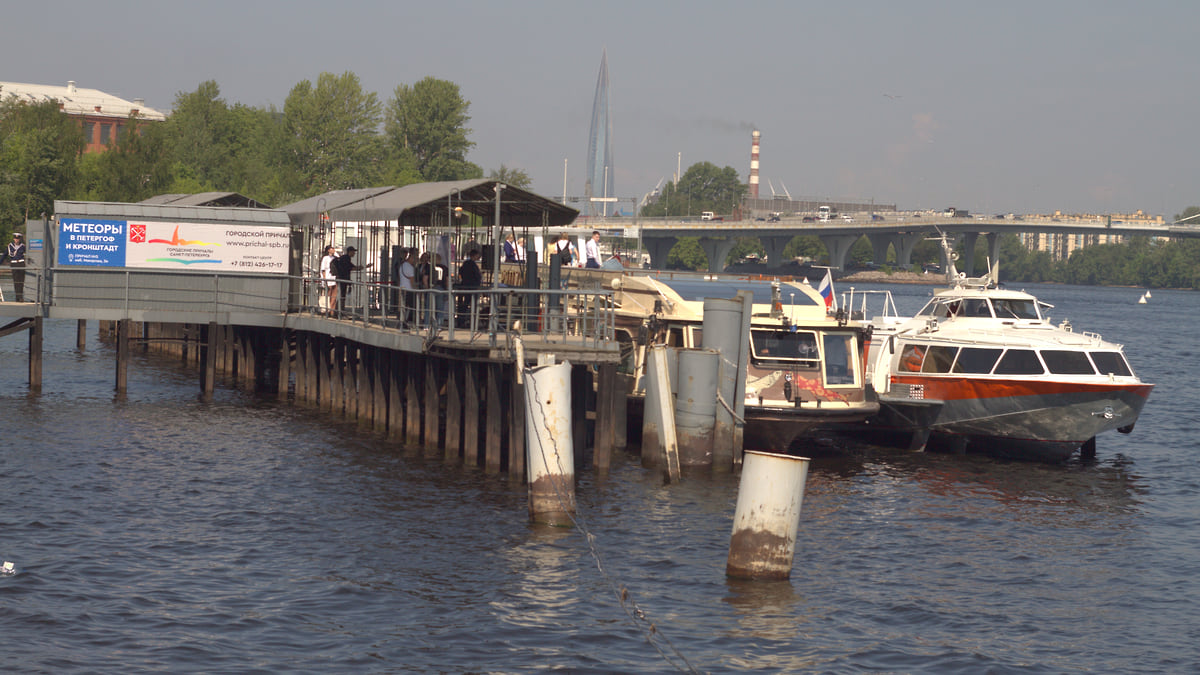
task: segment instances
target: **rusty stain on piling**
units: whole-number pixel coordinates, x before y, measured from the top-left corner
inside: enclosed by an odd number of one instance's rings
[[[794,556],[794,549],[788,538],[777,535],[765,530],[755,530],[743,529],[732,534],[726,572],[727,576],[738,578],[780,580],[789,579]]]

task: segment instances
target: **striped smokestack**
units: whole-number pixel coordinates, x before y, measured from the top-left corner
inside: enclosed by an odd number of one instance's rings
[[[757,130],[753,130],[752,135],[751,162],[750,166],[749,189],[751,199],[757,199],[759,194],[759,146],[761,133]]]

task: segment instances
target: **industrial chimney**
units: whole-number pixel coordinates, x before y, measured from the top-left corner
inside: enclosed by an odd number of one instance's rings
[[[749,185],[750,199],[757,199],[759,194],[759,147],[761,133],[757,130],[752,131],[752,141]]]

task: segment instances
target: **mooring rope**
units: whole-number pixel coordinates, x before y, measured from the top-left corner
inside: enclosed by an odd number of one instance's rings
[[[564,512],[576,528],[583,534],[589,550],[603,579],[608,583],[623,610],[637,628],[643,632],[647,640],[673,668],[685,672],[700,673],[652,621],[632,596],[627,586],[620,584],[607,570],[595,536],[589,529],[578,511],[578,506],[574,509],[569,508],[561,479],[566,474],[555,442],[554,463],[560,472],[552,478],[557,499]],[[534,387],[533,398],[542,410],[541,396],[537,396],[535,380],[526,373],[524,379],[525,385]],[[550,466],[545,449],[539,439],[537,443],[538,451],[546,465]],[[553,443],[553,430],[547,425],[542,425]]]

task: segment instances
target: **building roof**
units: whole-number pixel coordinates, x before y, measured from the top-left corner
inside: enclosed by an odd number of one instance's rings
[[[335,190],[312,197],[281,207],[281,209],[287,212],[294,226],[315,225],[321,214],[325,214],[334,209],[359,202],[396,189],[393,185],[385,187]]]
[[[487,179],[418,183],[401,187],[329,210],[330,217],[336,221],[395,221],[413,225],[429,225],[433,223],[434,215],[448,209],[460,207],[465,212],[489,219],[494,217],[496,208],[495,187],[499,181]],[[501,219],[506,227],[521,228],[544,227],[561,227],[572,223],[580,212],[558,202],[506,184],[500,196]]]
[[[271,208],[255,200],[235,192],[205,192],[196,194],[162,194],[141,201],[140,204],[155,204],[162,205],[169,204],[179,206],[222,206],[260,208]]]
[[[116,219],[120,218],[142,220],[193,222],[197,221],[221,224],[255,224],[288,227],[287,214],[280,210],[231,207],[197,206],[182,206],[174,204],[156,204],[55,200],[54,207],[56,217],[86,217]]]
[[[119,118],[126,118],[135,112],[139,118],[152,121],[162,121],[166,119],[166,114],[157,110],[146,107],[143,100],[137,99],[130,101],[96,89],[82,88],[77,87],[74,81],[69,81],[66,86],[32,84],[9,82],[0,82],[0,99],[7,99],[13,95],[19,100],[31,103],[38,103],[50,100],[58,101],[63,111],[69,114]]]

